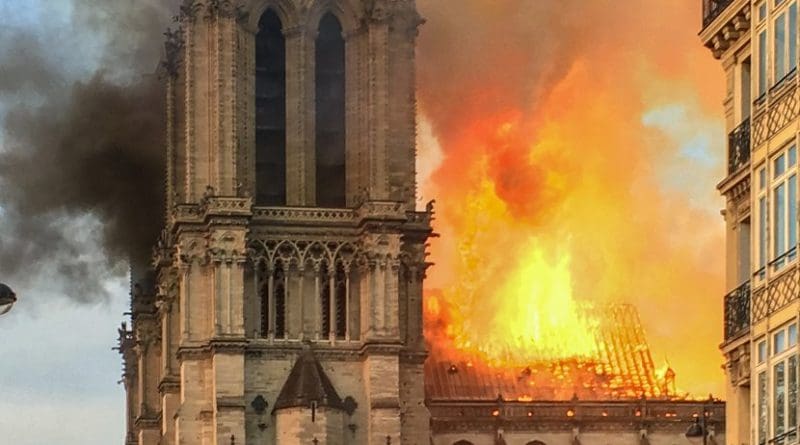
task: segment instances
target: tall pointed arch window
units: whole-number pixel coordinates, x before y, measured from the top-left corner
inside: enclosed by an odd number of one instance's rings
[[[256,205],[280,206],[286,204],[286,58],[285,39],[282,32],[282,23],[273,10],[267,10],[262,16],[259,23],[259,30],[256,36],[256,165]]]
[[[317,205],[323,207],[346,207],[345,183],[345,43],[342,34],[342,27],[338,19],[329,12],[321,19],[316,44],[315,66],[316,70],[316,145],[315,149],[316,167],[316,197]]]

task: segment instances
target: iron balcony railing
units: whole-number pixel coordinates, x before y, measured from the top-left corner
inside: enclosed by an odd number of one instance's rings
[[[724,305],[725,341],[731,339],[737,336],[750,327],[750,300],[751,302],[750,282],[748,281],[727,295],[725,296]]]
[[[735,129],[729,134],[728,141],[728,175],[736,172],[750,161],[750,118],[747,118]]]
[[[703,0],[703,27],[705,28],[719,16],[734,0]]]

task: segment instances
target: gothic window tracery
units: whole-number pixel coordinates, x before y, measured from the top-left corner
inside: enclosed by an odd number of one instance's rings
[[[330,279],[329,268],[326,262],[321,265],[319,284],[321,309],[320,307],[321,323],[321,332],[323,337],[327,337],[330,331],[330,318],[331,302],[330,287],[329,283]]]
[[[274,273],[274,289],[273,293],[274,297],[275,317],[275,338],[282,339],[286,337],[286,275],[282,264],[279,262]]]
[[[332,13],[327,13],[321,18],[316,43],[315,63],[316,71],[315,79],[316,85],[316,145],[315,149],[316,169],[316,195],[317,205],[321,207],[346,207],[345,186],[345,44],[342,34],[342,25]]]
[[[347,316],[348,283],[347,276],[344,265],[340,262],[336,266],[334,286],[335,304],[335,334],[337,339],[345,339],[347,334]]]
[[[266,264],[261,265],[259,269],[259,291],[261,310],[261,336],[264,338],[272,337],[278,339],[285,339],[286,327],[285,323],[286,317],[286,275],[282,262],[278,262],[271,268]]]
[[[286,48],[280,19],[273,10],[269,9],[262,15],[259,24],[259,30],[256,36],[256,145],[256,205],[278,206],[286,204]]]

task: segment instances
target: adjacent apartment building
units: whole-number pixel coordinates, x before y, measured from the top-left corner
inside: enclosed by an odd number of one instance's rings
[[[798,232],[797,203],[798,153],[797,140],[800,127],[800,94],[798,73],[798,0],[705,0],[703,4],[703,27],[699,37],[722,64],[726,74],[725,119],[728,135],[726,176],[717,186],[725,198],[727,294],[724,299],[724,339],[721,348],[726,357],[727,391],[727,439],[730,444],[790,444],[798,442],[798,312],[800,308],[800,263],[798,259]]]

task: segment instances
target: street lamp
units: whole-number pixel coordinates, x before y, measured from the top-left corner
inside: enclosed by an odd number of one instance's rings
[[[0,282],[0,315],[3,315],[9,312],[12,308],[17,299],[15,294],[10,287]]]

